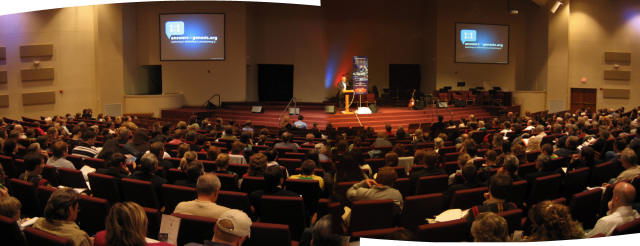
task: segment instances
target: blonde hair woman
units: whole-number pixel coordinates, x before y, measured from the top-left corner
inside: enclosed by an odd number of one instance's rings
[[[186,170],[189,163],[190,163],[193,161],[198,160],[198,156],[197,152],[193,151],[188,151],[184,153],[184,155],[180,161],[180,167],[179,165],[180,170]]]
[[[146,238],[148,221],[145,211],[141,206],[133,202],[126,202],[122,203],[117,203],[112,206],[105,221],[105,230],[97,233],[95,237],[94,246],[117,246],[143,246],[147,245],[158,246],[167,246],[172,244],[161,242]]]

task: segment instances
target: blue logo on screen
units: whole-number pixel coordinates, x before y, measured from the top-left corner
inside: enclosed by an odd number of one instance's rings
[[[466,43],[464,42],[475,42],[477,39],[477,31],[472,29],[464,29],[460,30],[460,39],[463,45]]]
[[[165,33],[168,39],[169,37],[169,39],[174,35],[184,35],[184,22],[182,21],[167,21],[165,24]]]

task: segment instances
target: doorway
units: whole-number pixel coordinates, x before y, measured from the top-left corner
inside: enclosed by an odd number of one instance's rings
[[[269,64],[258,64],[258,93],[260,102],[271,101],[289,101],[293,96],[293,83],[294,65]]]
[[[571,105],[570,109],[572,113],[579,109],[590,109],[593,113],[596,109],[597,101],[597,90],[594,88],[571,88]]]

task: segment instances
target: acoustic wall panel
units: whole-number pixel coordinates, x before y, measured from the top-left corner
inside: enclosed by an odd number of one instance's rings
[[[49,80],[53,80],[54,78],[54,69],[52,68],[41,68],[39,69],[33,69],[21,70],[21,77],[22,81],[34,81]]]
[[[631,77],[631,71],[610,70],[609,70],[605,70],[604,73],[604,79],[607,80],[618,80],[629,81]]]
[[[55,92],[51,91],[51,92],[26,93],[22,94],[23,104],[24,106],[33,105],[54,104],[55,102]]]
[[[7,71],[0,71],[0,84],[7,84],[8,79],[7,76]]]
[[[605,63],[608,64],[612,64],[629,65],[631,62],[631,53],[625,52],[605,52]]]
[[[603,94],[603,98],[612,99],[629,99],[630,97],[630,90],[626,89],[604,89],[602,90]]]
[[[53,56],[53,45],[49,44],[45,45],[30,45],[20,46],[20,55],[22,58],[35,57],[48,57]]]
[[[0,95],[0,108],[4,108],[9,107],[9,96],[7,95]]]
[[[0,60],[6,60],[6,47],[0,47]]]

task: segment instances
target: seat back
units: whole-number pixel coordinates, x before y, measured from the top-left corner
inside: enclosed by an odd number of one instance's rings
[[[193,242],[200,243],[206,240],[211,240],[213,236],[213,230],[216,223],[216,219],[191,215],[179,214],[175,213],[171,215],[181,218],[180,225],[177,240],[178,245],[184,245]]]
[[[407,197],[413,195],[413,191],[414,192],[411,188],[411,183],[409,178],[397,178],[394,183],[394,188],[395,188],[400,191],[403,196],[403,197]]]
[[[181,170],[173,168],[167,170],[167,181],[169,184],[173,184],[178,180],[183,180],[187,179],[186,173]]]
[[[352,212],[348,231],[353,232],[393,227],[394,223],[394,204],[393,200],[364,200],[362,201],[354,201],[351,206]]]
[[[143,207],[147,216],[148,221],[147,232],[147,237],[152,238],[158,238],[158,236],[160,228],[162,215],[158,209],[152,208]]]
[[[249,165],[247,164],[236,164],[230,163],[232,164],[229,164],[228,170],[235,172],[239,177],[243,177],[244,174],[247,173]]]
[[[251,207],[247,192],[245,193],[241,192],[225,191],[220,190],[218,196],[216,203],[223,206],[235,209],[241,210],[247,214],[247,215],[252,216]]]
[[[238,191],[238,175],[220,173],[216,173],[221,182],[221,188],[222,190],[233,191]]]
[[[443,175],[428,176],[424,177],[420,177],[417,184],[415,194],[418,195],[423,194],[438,193],[443,192],[447,190],[448,184],[448,175],[443,174]]]
[[[522,207],[524,202],[526,199],[526,197],[528,189],[528,182],[525,180],[519,180],[521,181],[516,181],[512,183],[511,191],[509,195],[509,201],[510,201],[516,204],[520,207]]]
[[[620,162],[616,160],[612,160],[607,162],[601,163],[593,166],[592,169],[589,182],[590,186],[599,186],[607,182],[612,178],[616,177],[622,170]]]
[[[283,224],[288,225],[293,240],[299,240],[303,231],[307,224],[303,197],[295,197],[273,196],[263,195],[261,201],[260,221],[270,223]]]
[[[104,168],[106,167],[105,162],[105,160],[96,158],[86,158],[85,160],[84,158],[84,163],[95,169]]]
[[[57,189],[57,188],[49,186],[39,186],[38,188],[37,186],[36,193],[37,197],[40,203],[40,207],[44,209],[48,201],[51,196]]]
[[[484,193],[488,192],[488,187],[480,187],[476,188],[460,190],[455,191],[451,199],[450,208],[467,209],[480,204],[484,201]]]
[[[90,236],[100,231],[105,229],[105,220],[107,216],[110,206],[106,199],[81,195],[79,202],[79,206],[80,210],[78,214],[78,224],[83,231],[87,232]]]
[[[279,165],[286,167],[289,173],[294,173],[296,168],[302,167],[301,166],[302,162],[303,161],[299,159],[283,158],[278,158],[277,161]]]
[[[70,239],[62,237],[31,227],[26,227],[24,231],[26,239],[29,245],[36,245],[57,246],[72,246],[73,242]]]
[[[259,190],[264,188],[264,178],[262,177],[245,176],[242,181],[240,188],[240,191],[249,194],[254,191]]]
[[[58,168],[58,172],[60,180],[60,185],[61,185],[74,188],[87,188],[87,186],[83,175],[81,171],[75,169],[65,168]]]
[[[157,197],[156,192],[151,182],[127,178],[123,178],[121,181],[122,201],[132,201],[137,203],[144,207],[155,208],[160,208],[160,204]]]
[[[461,219],[444,222],[429,224],[422,225],[418,227],[417,237],[418,237],[420,241],[435,242],[452,242],[471,241],[470,229],[470,225],[465,218]]]
[[[244,246],[255,246],[264,245],[267,241],[269,245],[276,246],[291,246],[291,238],[288,225],[266,223],[260,222],[254,222],[251,226],[251,237],[245,241]]]
[[[84,164],[84,158],[80,156],[74,155],[69,155],[65,157],[68,160],[73,163],[73,164],[76,169],[81,169]]]
[[[45,165],[42,171],[42,177],[48,181],[52,186],[56,186],[56,188],[59,184],[59,180],[57,168],[53,166]]]
[[[532,173],[536,171],[536,163],[534,162],[531,162],[520,165],[518,168],[518,175],[522,177],[525,177],[527,174]]]
[[[43,208],[36,194],[36,187],[32,183],[18,179],[13,178],[9,180],[9,191],[12,196],[17,198],[22,203],[21,214],[27,217],[37,217],[42,215]]]
[[[22,246],[26,246],[26,241],[20,229],[16,220],[0,215],[0,238],[2,238],[3,244],[10,245]]]
[[[20,174],[16,169],[13,158],[9,156],[1,155],[0,156],[0,164],[1,164],[4,171],[5,171],[5,175],[6,175],[10,178],[17,178]]]
[[[102,174],[94,173],[89,173],[88,177],[92,192],[94,196],[106,199],[112,204],[121,200],[119,185],[119,181],[115,178],[111,176]]]
[[[411,230],[415,230],[420,225],[425,224],[426,218],[430,218],[445,210],[445,196],[441,193],[433,193],[435,194],[430,194],[410,196],[404,198],[404,206],[400,221],[400,225]]]
[[[520,230],[521,229],[521,225],[523,210],[521,209],[511,209],[513,210],[504,211],[498,214],[499,215],[503,217],[504,217],[508,224],[509,233],[511,234],[512,233],[516,230]]]
[[[541,177],[537,177],[531,185],[531,190],[529,196],[529,204],[534,204],[541,201],[548,200],[552,200],[561,196],[561,191],[562,179],[560,174],[554,174]]]
[[[569,171],[564,179],[563,196],[566,197],[570,197],[574,194],[583,191],[587,186],[589,179],[589,167],[584,167],[570,171]]]
[[[350,236],[357,238],[362,237],[366,238],[383,239],[392,239],[392,234],[398,231],[402,230],[402,228],[398,227],[394,227],[392,228],[378,229],[363,231],[353,232]]]
[[[190,201],[196,199],[197,196],[195,188],[188,187],[168,184],[162,184],[162,195],[165,208],[165,214],[171,214],[179,203],[185,201]]]
[[[638,218],[624,224],[620,225],[615,228],[611,234],[612,235],[622,235],[636,233],[640,233],[640,218]]]
[[[592,228],[595,224],[597,220],[597,215],[599,211],[602,193],[602,189],[593,189],[574,194],[571,199],[569,205],[572,215],[574,219],[581,222],[584,228]]]
[[[318,203],[319,197],[320,199],[321,190],[319,186],[319,182],[316,180],[289,179],[288,179],[285,182],[286,189],[297,193],[298,194],[302,195],[305,203],[305,208],[309,216],[317,211]]]

